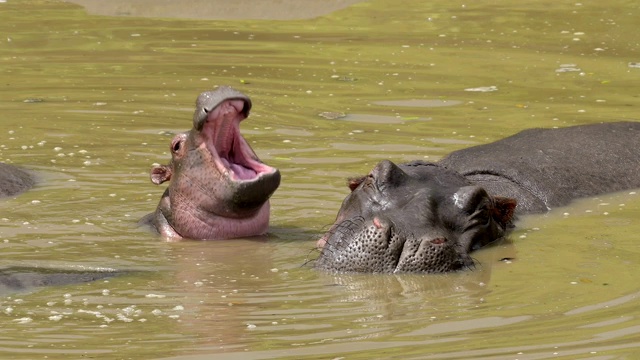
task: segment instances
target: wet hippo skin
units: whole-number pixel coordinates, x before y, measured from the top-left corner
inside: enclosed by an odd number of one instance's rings
[[[640,187],[640,122],[617,122],[552,129],[531,129],[492,143],[456,151],[436,163],[418,161],[397,165],[387,160],[380,162],[369,175],[348,180],[351,192],[344,200],[334,225],[318,242],[321,252],[315,263],[316,268],[336,272],[364,272],[387,273],[416,272],[448,272],[472,267],[471,252],[500,238],[512,227],[514,216],[518,214],[543,212],[569,203],[572,199]]]
[[[102,279],[106,279],[125,274],[128,272],[112,270],[104,271],[84,271],[42,268],[43,267],[9,267],[0,269],[0,296],[4,296],[15,293],[31,292],[43,287],[56,286],[60,286],[90,282]]]
[[[23,192],[29,189],[35,185],[35,181],[31,175],[25,171],[17,167],[3,163],[0,163],[0,197],[14,196]]]
[[[169,164],[153,167],[151,171],[151,180],[155,185],[170,181],[170,185],[165,191],[155,212],[140,220],[151,224],[166,240],[193,239],[212,240],[252,236],[263,234],[267,231],[270,211],[269,199],[280,183],[280,171],[261,162],[239,131],[239,123],[248,117],[252,104],[249,97],[229,87],[220,87],[212,91],[203,92],[197,99],[193,120],[193,127],[190,131],[176,135],[170,145],[172,158]]]

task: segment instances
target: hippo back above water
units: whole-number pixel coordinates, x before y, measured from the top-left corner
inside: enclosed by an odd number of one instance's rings
[[[29,189],[35,185],[35,180],[30,174],[23,170],[14,166],[0,162],[0,198],[4,197],[17,195]]]
[[[259,235],[267,232],[269,219],[269,198],[281,183],[279,170],[262,163],[240,133],[239,123],[248,117],[252,104],[249,97],[229,87],[220,87],[215,90],[202,93],[197,99],[192,129],[173,138],[170,147],[172,158],[169,164],[154,167],[151,172],[152,183],[160,184],[170,180],[170,184],[164,193],[155,212],[141,221],[151,223],[163,237],[173,240],[185,238],[194,239],[223,239]]]
[[[530,129],[496,142],[453,152],[440,161],[439,165],[455,170],[469,180],[485,189],[491,194],[514,198],[518,203],[517,211],[521,213],[544,212],[556,207],[567,205],[573,199],[610,192],[640,187],[640,122],[618,122],[551,129]]]
[[[351,193],[345,198],[334,225],[318,242],[321,253],[315,264],[318,269],[342,272],[444,272],[460,270],[472,266],[471,252],[504,236],[512,225],[515,214],[541,212],[568,204],[572,199],[640,187],[640,122],[619,122],[554,129],[530,129],[493,143],[456,151],[436,163],[416,162],[398,165],[386,160],[378,164],[369,175],[349,180]]]

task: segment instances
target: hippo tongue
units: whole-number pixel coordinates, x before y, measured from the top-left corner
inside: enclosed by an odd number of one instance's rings
[[[247,180],[255,178],[257,174],[254,170],[247,168],[241,165],[235,164],[231,164],[230,168],[239,179],[243,180]]]

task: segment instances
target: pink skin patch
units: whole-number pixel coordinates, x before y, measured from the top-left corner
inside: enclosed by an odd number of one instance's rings
[[[316,248],[318,249],[322,249],[326,244],[327,240],[327,236],[323,236],[323,237],[318,240],[317,239]]]
[[[219,105],[208,114],[206,122],[203,127],[202,134],[208,141],[204,141],[202,146],[206,146],[209,151],[213,156],[214,162],[220,173],[227,174],[231,180],[237,181],[248,180],[253,180],[263,173],[272,173],[274,169],[256,160],[256,157],[252,150],[240,133],[239,123],[246,118],[243,112],[244,102],[241,100],[226,100]]]

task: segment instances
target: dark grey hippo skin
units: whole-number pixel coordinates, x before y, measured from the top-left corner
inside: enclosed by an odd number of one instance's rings
[[[318,242],[321,252],[315,263],[316,268],[336,272],[362,272],[385,273],[420,272],[433,273],[455,271],[474,266],[470,253],[504,236],[513,225],[514,215],[543,212],[569,203],[572,199],[640,187],[640,122],[618,122],[553,129],[530,129],[496,142],[456,151],[436,163],[418,161],[399,165],[386,160],[379,163],[369,175],[348,180],[351,192],[344,200],[334,225]]]
[[[248,118],[252,103],[248,96],[230,87],[222,86],[214,90],[201,93],[197,99],[192,130],[175,135],[170,146],[172,157],[168,165],[154,166],[151,171],[151,181],[158,185],[170,180],[169,186],[162,196],[155,212],[143,218],[140,222],[150,224],[167,240],[193,239],[210,240],[244,237],[264,234],[268,229],[270,210],[269,198],[280,185],[280,170],[262,163],[240,132],[240,122]]]
[[[514,198],[518,204],[516,210],[520,213],[544,212],[556,207],[567,205],[572,199],[640,187],[640,122],[618,122],[553,129],[530,129],[496,142],[453,152],[437,164],[456,171],[475,184],[484,188],[490,194]]]
[[[0,197],[4,197],[13,196],[23,192],[31,188],[35,185],[35,180],[29,173],[17,167],[3,163],[0,163]]]
[[[67,285],[91,282],[102,279],[106,279],[125,274],[128,272],[110,270],[112,271],[83,271],[56,269],[50,269],[38,267],[10,267],[8,268],[0,269],[0,296],[4,296],[15,293],[32,292],[42,287]]]

